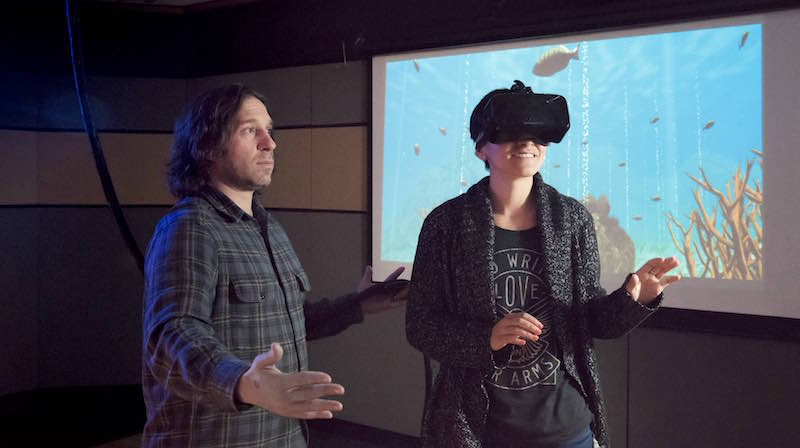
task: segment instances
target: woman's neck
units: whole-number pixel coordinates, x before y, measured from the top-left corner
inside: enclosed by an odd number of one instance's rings
[[[533,177],[516,178],[511,180],[496,176],[490,176],[490,194],[495,225],[508,230],[522,230],[531,228],[536,226],[536,208],[531,192],[533,181]]]

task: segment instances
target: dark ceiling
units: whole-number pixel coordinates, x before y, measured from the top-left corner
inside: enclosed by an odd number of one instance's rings
[[[430,0],[380,1],[356,0],[234,1],[213,2],[213,8],[154,8],[150,6],[101,2],[77,3],[84,45],[85,63],[90,75],[150,77],[188,77],[342,61],[368,58],[376,54],[489,41],[570,33],[754,13],[800,6],[799,0],[630,0],[610,1],[572,0],[550,1],[528,0],[463,1]],[[32,73],[64,73],[70,70],[64,7],[64,2],[31,2],[13,1],[4,4],[0,18],[0,49],[4,59],[2,71]]]

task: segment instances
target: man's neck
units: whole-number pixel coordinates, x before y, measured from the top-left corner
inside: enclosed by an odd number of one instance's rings
[[[490,193],[493,211],[493,217],[497,226],[512,230],[518,230],[530,228],[536,226],[535,203],[532,198],[531,191],[534,177],[507,179],[500,176],[490,176]]]
[[[241,209],[250,216],[253,216],[252,204],[254,191],[245,191],[236,189],[219,182],[212,182],[212,186],[224,194]]]

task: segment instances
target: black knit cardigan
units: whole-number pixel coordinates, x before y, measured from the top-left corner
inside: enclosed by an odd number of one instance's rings
[[[494,246],[494,227],[489,191],[489,178],[485,177],[463,194],[446,202],[433,210],[425,220],[419,238],[414,264],[406,317],[407,338],[413,346],[441,364],[423,415],[422,447],[480,448],[489,405],[484,379],[492,372],[496,362],[489,344],[491,329],[497,321],[490,270]],[[563,195],[542,181],[541,175],[536,173],[532,187],[545,262],[544,277],[546,291],[553,300],[553,329],[562,350],[564,370],[577,384],[594,416],[592,428],[595,437],[602,446],[608,446],[606,419],[599,383],[593,338],[616,338],[628,333],[657,309],[663,299],[660,295],[648,308],[632,300],[622,287],[607,295],[599,283],[600,271],[598,251],[593,218],[586,208],[574,199]]]

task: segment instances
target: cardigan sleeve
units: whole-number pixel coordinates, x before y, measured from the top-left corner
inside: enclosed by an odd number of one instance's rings
[[[426,355],[441,363],[459,367],[480,369],[483,374],[488,374],[494,365],[490,343],[490,337],[494,322],[466,318],[462,313],[458,313],[454,303],[455,287],[451,272],[454,268],[451,263],[447,248],[448,234],[445,223],[432,214],[424,222],[419,238],[413,269],[406,314],[406,332],[409,343]]]
[[[588,298],[588,314],[589,324],[592,336],[598,338],[615,338],[623,336],[635,328],[655,311],[662,298],[658,297],[651,307],[644,306],[630,297],[623,286],[608,294],[600,285],[600,270],[599,253],[594,224],[591,214],[583,207],[582,218],[574,236],[575,240],[574,245],[578,271],[577,275],[579,287],[579,292]]]

